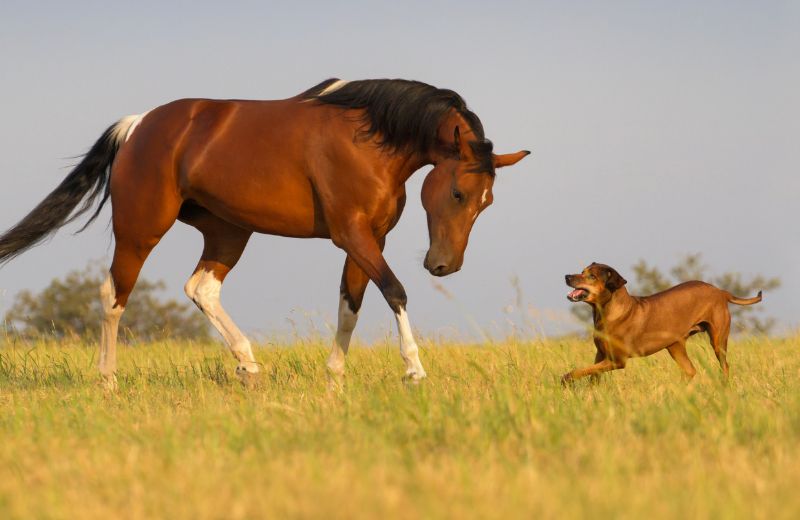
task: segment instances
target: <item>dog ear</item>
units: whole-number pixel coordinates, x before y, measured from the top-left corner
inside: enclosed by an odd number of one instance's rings
[[[609,291],[613,292],[624,286],[628,282],[612,268],[608,268],[605,272],[605,286]]]

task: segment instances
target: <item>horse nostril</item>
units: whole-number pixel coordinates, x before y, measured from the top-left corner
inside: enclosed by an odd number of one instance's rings
[[[433,274],[438,275],[444,274],[446,271],[448,266],[445,264],[439,264],[432,270]]]

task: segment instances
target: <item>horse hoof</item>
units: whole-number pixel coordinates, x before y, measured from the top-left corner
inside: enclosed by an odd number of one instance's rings
[[[405,374],[402,379],[405,383],[418,384],[428,376],[424,371],[408,370]]]
[[[341,391],[344,387],[344,373],[336,373],[329,370],[327,374],[327,389],[330,391]]]
[[[248,371],[245,367],[240,365],[236,369],[236,375],[239,379],[243,386],[248,389],[252,389],[258,386],[258,384],[261,378],[260,376],[260,372],[252,372]]]
[[[102,375],[100,383],[104,391],[109,392],[116,392],[118,389],[117,379],[114,373],[109,375]]]

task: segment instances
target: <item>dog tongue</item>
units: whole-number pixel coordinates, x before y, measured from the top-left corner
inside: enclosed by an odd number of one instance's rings
[[[576,289],[572,291],[568,294],[568,298],[576,299],[581,296],[584,292],[584,290],[582,289]]]

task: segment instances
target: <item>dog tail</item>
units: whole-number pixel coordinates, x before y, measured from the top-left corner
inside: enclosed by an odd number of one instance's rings
[[[762,301],[762,291],[759,291],[757,296],[749,298],[740,298],[735,296],[730,293],[727,293],[728,302],[738,305],[750,305],[758,303]]]

